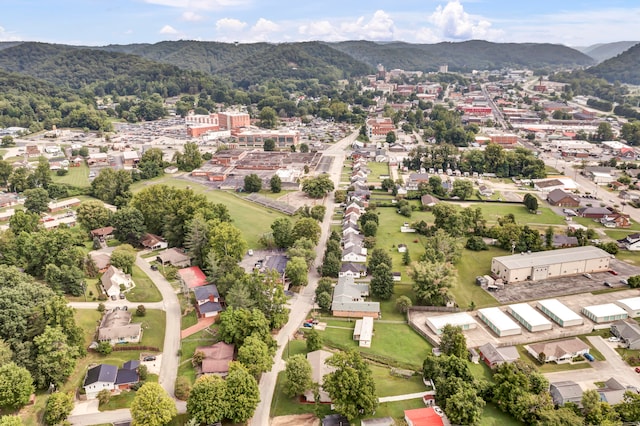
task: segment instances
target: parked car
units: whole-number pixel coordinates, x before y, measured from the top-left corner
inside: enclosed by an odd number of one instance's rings
[[[120,293],[119,296],[120,299],[125,299],[125,293]]]
[[[150,361],[154,361],[156,360],[156,356],[145,356],[143,359],[143,361],[147,362]]]
[[[585,353],[584,352],[583,357],[586,359],[591,362],[595,361],[595,358],[589,353]]]
[[[607,287],[611,288],[613,287],[611,283],[607,281],[604,281],[603,285]]]
[[[635,371],[636,373],[640,373],[640,367],[635,367]]]
[[[589,279],[593,279],[592,278],[591,274],[587,273],[583,273],[583,276]]]
[[[618,275],[618,272],[614,270],[609,270],[609,274],[610,273],[613,275]]]
[[[621,340],[617,337],[613,336],[611,337],[609,337],[608,340],[610,342],[618,342]]]
[[[113,301],[117,300],[117,299],[116,295],[111,295],[111,300],[115,300]]]
[[[158,271],[158,266],[154,264],[153,264],[150,266],[151,270],[156,271]]]
[[[628,285],[628,280],[626,279],[621,279],[620,282],[621,284]]]

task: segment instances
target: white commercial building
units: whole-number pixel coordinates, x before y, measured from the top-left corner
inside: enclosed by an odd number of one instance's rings
[[[545,279],[583,273],[599,272],[609,270],[609,263],[612,255],[594,246],[584,246],[571,248],[495,257],[492,259],[491,270],[495,276],[502,279],[507,283],[527,281],[537,281]]]
[[[545,299],[537,302],[537,307],[545,314],[562,327],[568,327],[582,325],[584,321],[582,317],[578,314],[556,299]]]
[[[628,317],[627,311],[613,303],[606,303],[608,304],[595,305],[584,307],[582,309],[582,313],[594,322],[599,323],[610,322],[625,319]]]
[[[552,323],[546,319],[546,318],[527,303],[516,304],[507,306],[507,311],[530,332],[536,332],[548,330],[552,329]]]
[[[478,317],[486,324],[500,337],[515,335],[521,334],[522,330],[513,320],[497,307],[478,309]]]
[[[463,331],[477,328],[477,323],[472,316],[465,312],[460,312],[451,314],[428,317],[426,323],[432,331],[438,335],[440,335],[447,324],[454,326],[460,327]]]
[[[617,304],[627,311],[629,317],[635,318],[640,316],[640,297],[632,297],[634,298],[629,298],[617,300]]]

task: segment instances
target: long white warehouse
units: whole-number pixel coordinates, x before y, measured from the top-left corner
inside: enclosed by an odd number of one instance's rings
[[[527,303],[520,303],[507,306],[507,311],[521,324],[530,332],[536,332],[548,330],[552,329],[552,323]]]
[[[582,309],[582,313],[594,322],[597,323],[602,323],[615,321],[628,318],[628,312],[614,303],[606,303],[608,304],[595,305],[584,307]]]
[[[491,308],[478,309],[478,317],[493,330],[495,334],[501,337],[521,334],[522,332],[521,328],[507,315],[503,311],[496,307]]]
[[[428,317],[426,320],[426,324],[432,331],[438,335],[442,333],[444,327],[448,324],[460,327],[463,331],[477,328],[477,323],[472,316],[465,312],[460,312],[458,313]]]
[[[562,327],[568,327],[582,325],[584,321],[582,317],[578,314],[556,299],[545,299],[537,302],[537,307],[545,314]]]
[[[640,316],[640,297],[632,297],[634,298],[629,298],[617,300],[616,303],[628,312],[629,317],[635,318]]]
[[[496,257],[492,259],[491,270],[494,275],[508,283],[527,281],[537,281],[550,278],[587,273],[605,271],[610,269],[609,263],[612,256],[603,250],[593,246],[585,246],[571,248]]]

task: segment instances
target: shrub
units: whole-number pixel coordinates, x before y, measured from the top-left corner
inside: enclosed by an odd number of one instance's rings
[[[102,355],[106,355],[110,354],[113,350],[113,349],[112,345],[108,342],[104,341],[106,342],[100,342],[97,346],[96,351]]]
[[[136,316],[142,317],[146,315],[146,309],[144,305],[138,305],[137,309],[136,310]]]
[[[175,390],[174,390],[176,398],[180,400],[185,401],[189,398],[190,390],[190,385],[187,379],[183,377],[177,377],[175,385]]]

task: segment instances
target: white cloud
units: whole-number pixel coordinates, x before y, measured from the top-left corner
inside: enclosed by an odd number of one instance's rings
[[[267,33],[276,32],[280,30],[280,26],[274,22],[261,17],[251,29],[252,32],[261,33]]]
[[[192,22],[196,22],[201,21],[205,19],[204,16],[203,16],[191,11],[184,11],[182,15],[182,20],[185,21]]]
[[[252,0],[145,0],[146,3],[170,7],[195,10],[216,10],[220,8],[243,6],[249,4]]]
[[[176,29],[169,25],[164,25],[159,32],[160,34],[167,35],[175,35],[179,33]]]
[[[10,32],[7,32],[6,29],[1,26],[0,27],[0,41],[19,41],[21,37],[19,37],[14,34]]]
[[[326,20],[321,21],[317,21],[306,24],[299,26],[298,31],[301,34],[309,36],[312,38],[316,37],[323,38],[335,34],[335,29],[331,23]]]
[[[471,39],[495,39],[501,35],[500,31],[492,29],[491,24],[488,20],[473,16],[464,11],[462,4],[457,0],[451,0],[443,8],[440,4],[428,19],[433,24],[440,35],[446,39],[462,40]]]
[[[243,30],[247,25],[247,23],[236,19],[228,18],[223,18],[215,22],[217,23],[215,25],[217,31],[232,32],[237,32]]]
[[[389,14],[382,10],[377,10],[370,21],[362,27],[362,33],[367,39],[374,40],[388,40],[393,39],[394,29],[394,23]]]

